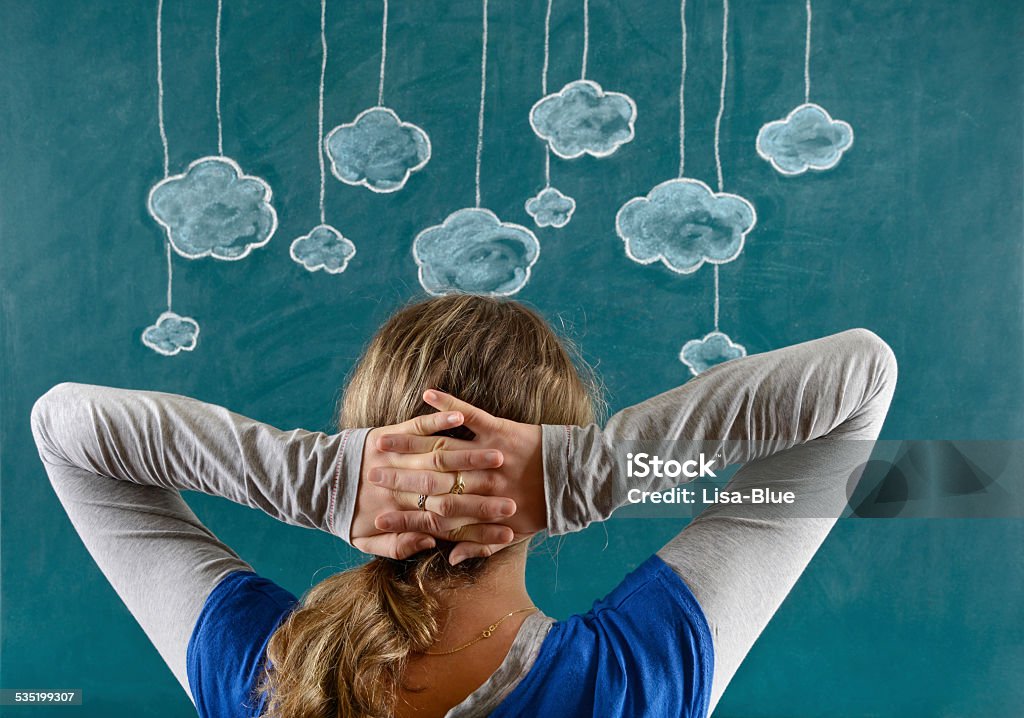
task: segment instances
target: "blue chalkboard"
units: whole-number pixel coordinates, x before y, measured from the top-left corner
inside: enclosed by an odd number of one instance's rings
[[[1012,2],[972,3],[814,0],[810,24],[804,0],[736,3],[725,17],[722,0],[689,0],[684,75],[680,2],[592,2],[492,0],[487,13],[486,83],[481,84],[483,9],[479,1],[390,2],[382,80],[383,2],[327,2],[321,43],[321,3],[254,0],[133,1],[0,3],[0,241],[2,245],[2,686],[83,688],[82,716],[189,716],[190,703],[86,553],[50,487],[28,431],[31,403],[53,384],[65,380],[186,393],[279,426],[329,430],[336,396],[367,338],[390,312],[412,296],[456,290],[512,295],[537,307],[576,342],[605,378],[613,411],[680,384],[713,363],[858,326],[870,327],[894,347],[901,379],[882,438],[1024,439],[1024,228],[1022,224],[1024,5]],[[719,715],[1016,715],[1024,701],[1024,573],[1019,557],[1024,528],[1020,519],[843,520],[753,650],[720,704]],[[681,527],[674,521],[615,520],[537,549],[528,580],[541,607],[558,618],[585,609]],[[361,557],[341,543],[208,496],[187,497],[202,519],[260,571],[297,593]]]

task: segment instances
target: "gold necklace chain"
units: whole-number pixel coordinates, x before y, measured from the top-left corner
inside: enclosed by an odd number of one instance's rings
[[[477,637],[465,644],[449,650],[436,652],[428,651],[422,652],[426,655],[438,656],[443,655],[448,655],[462,650],[480,641],[491,637],[496,629],[508,618],[515,614],[538,609],[534,606],[531,606],[511,611],[494,623],[489,626]]]

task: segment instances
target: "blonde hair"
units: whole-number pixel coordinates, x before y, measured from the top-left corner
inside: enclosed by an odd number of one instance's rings
[[[517,301],[473,294],[451,294],[410,303],[391,316],[371,340],[352,375],[338,407],[337,428],[384,426],[435,411],[421,400],[426,388],[440,388],[494,415],[524,423],[586,425],[604,413],[602,390],[596,375],[568,340],[560,340],[538,312]],[[429,649],[439,636],[440,593],[471,584],[489,559],[469,559],[452,568],[447,560],[452,543],[438,540],[438,547],[405,560],[374,558],[362,566],[333,575],[309,590],[270,638],[259,693],[266,696],[265,718],[390,718],[409,655]],[[473,437],[465,427],[458,427],[451,435]],[[500,561],[501,551],[490,562]]]

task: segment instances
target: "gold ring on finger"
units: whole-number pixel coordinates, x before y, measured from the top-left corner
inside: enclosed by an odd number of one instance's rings
[[[427,495],[418,495],[417,506],[419,510],[426,510],[425,503],[427,499]]]
[[[460,470],[456,475],[455,479],[449,493],[456,494],[463,494],[465,489],[465,485],[464,481],[462,477],[462,473]]]

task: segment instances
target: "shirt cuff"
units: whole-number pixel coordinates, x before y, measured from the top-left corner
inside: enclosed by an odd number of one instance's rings
[[[341,444],[336,461],[335,474],[329,507],[329,525],[331,533],[339,537],[351,545],[351,532],[359,486],[364,445],[371,428],[355,428],[343,430]]]

